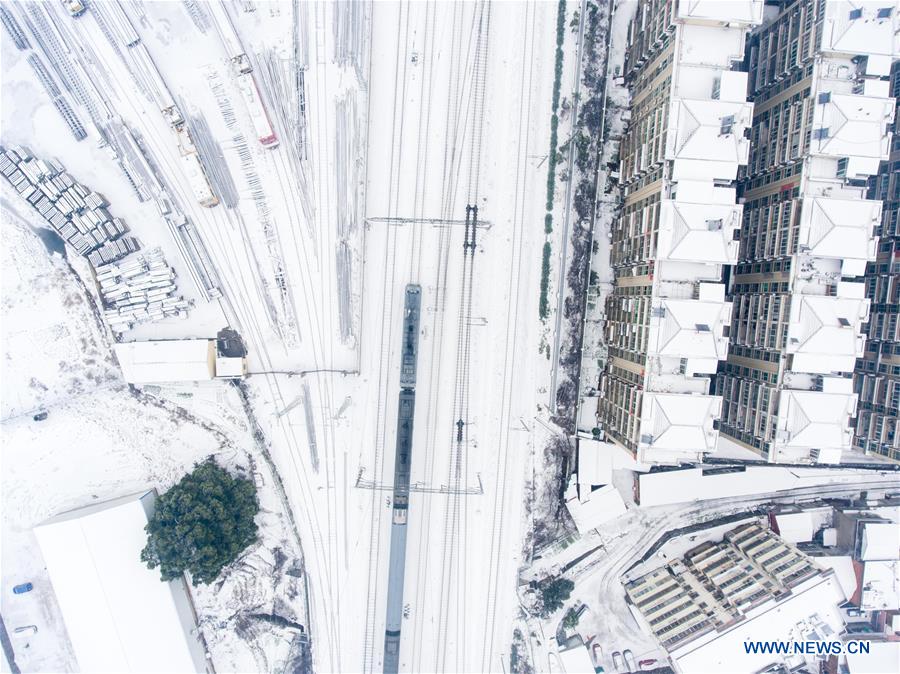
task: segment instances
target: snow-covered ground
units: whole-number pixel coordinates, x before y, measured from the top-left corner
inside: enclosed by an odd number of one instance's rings
[[[87,109],[70,99],[90,135],[75,143],[20,53],[3,33],[3,144],[25,144],[38,156],[58,158],[75,178],[104,194],[146,247],[161,245],[178,274],[179,291],[196,303],[187,319],[142,326],[129,339],[210,336],[227,324],[241,332],[249,348],[250,377],[244,385],[246,407],[237,391],[219,384],[152,388],[137,396],[122,384],[104,327],[93,318],[89,274],[81,261],[73,260],[90,293],[18,222],[35,218],[13,192],[5,190],[4,244],[31,250],[4,266],[5,318],[4,357],[18,369],[4,381],[4,437],[11,458],[3,462],[4,495],[28,492],[30,506],[12,508],[3,523],[22,543],[4,545],[4,578],[39,577],[30,526],[74,505],[153,485],[164,490],[197,460],[214,452],[226,463],[252,471],[263,492],[263,540],[218,587],[194,591],[203,631],[218,669],[273,671],[283,665],[291,641],[255,616],[275,613],[305,626],[305,591],[278,551],[301,564],[294,533],[303,546],[315,670],[376,671],[382,660],[390,493],[365,486],[391,484],[403,286],[421,283],[424,295],[412,480],[423,488],[412,495],[401,667],[411,670],[498,670],[506,664],[518,609],[516,582],[526,530],[526,485],[541,458],[548,364],[539,351],[538,297],[556,16],[553,3],[229,3],[227,10],[248,56],[282,145],[271,151],[258,145],[212,12],[205,3],[120,3],[141,39],[140,49],[109,39],[100,9],[73,20],[58,2],[36,6],[57,31],[96,111],[131,129],[163,184],[152,196],[167,199],[197,227],[224,297],[207,304],[154,201],[141,202],[90,123]],[[162,96],[152,63],[185,118],[204,120],[216,153],[218,170],[231,177],[240,200],[208,208],[199,205],[182,170],[176,137],[160,109]],[[28,650],[39,666],[63,670],[73,665],[56,617],[57,648]],[[463,274],[466,205],[480,208],[471,275]],[[299,91],[305,114],[297,127],[293,118]],[[40,606],[54,607],[44,578]],[[457,419],[464,420],[464,442],[455,443]],[[9,4],[22,23],[32,10]],[[30,418],[39,408],[50,412],[43,423]],[[281,478],[268,473],[267,455]]]

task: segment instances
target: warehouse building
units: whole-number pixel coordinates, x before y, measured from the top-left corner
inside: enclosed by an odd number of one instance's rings
[[[748,45],[749,93],[754,105],[750,160],[740,189],[744,207],[739,256],[730,287],[733,310],[728,358],[716,379],[716,393],[724,398],[720,432],[773,463],[837,463],[852,444],[851,420],[857,412],[857,399],[850,377],[857,359],[865,355],[864,325],[869,319],[870,306],[861,277],[876,255],[876,228],[882,217],[882,202],[866,197],[866,182],[888,155],[894,110],[888,79],[891,61],[897,54],[898,10],[889,2],[822,2],[815,0],[787,0],[767,4],[766,23],[752,35]]]
[[[641,463],[673,463],[696,459],[715,449],[722,401],[710,391],[719,361],[726,358],[732,307],[725,297],[724,270],[737,261],[738,245],[736,239],[742,211],[732,184],[749,154],[748,135],[753,106],[746,102],[747,74],[732,68],[742,58],[747,31],[762,20],[763,1],[749,0],[724,3],[648,0],[641,3],[629,29],[624,75],[632,92],[631,119],[619,151],[624,204],[612,231],[611,258],[616,283],[606,305],[606,335],[609,357],[601,376],[597,417],[606,438],[629,451]]]
[[[131,384],[143,384],[208,381],[217,378],[239,378],[246,375],[246,358],[243,352],[238,355],[226,348],[220,348],[223,340],[205,339],[185,339],[181,340],[160,340],[117,343],[113,347],[122,370],[125,381]]]
[[[86,672],[151,672],[162,673],[207,672],[206,650],[198,638],[194,612],[184,579],[162,583],[158,571],[149,570],[139,558],[147,539],[144,528],[153,512],[155,497],[154,492],[145,492],[71,511],[54,518],[34,529],[80,670]]]

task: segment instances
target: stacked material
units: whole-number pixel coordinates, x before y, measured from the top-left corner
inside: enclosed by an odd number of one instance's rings
[[[121,334],[141,323],[158,321],[172,317],[186,317],[189,303],[180,296],[176,295],[175,272],[167,263],[160,249],[156,248],[146,253],[136,254],[115,263],[101,266],[96,269],[96,275],[104,305],[106,309],[104,313],[106,321],[114,332]]]
[[[139,245],[135,237],[123,236],[129,229],[120,218],[113,218],[107,209],[108,204],[103,197],[73,180],[58,162],[35,159],[26,148],[6,149],[0,147],[0,172],[31,205],[52,228],[80,254],[87,257],[95,265],[111,262],[139,249]]]

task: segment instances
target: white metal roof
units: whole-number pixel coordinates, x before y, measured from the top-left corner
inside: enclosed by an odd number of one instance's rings
[[[563,667],[564,674],[594,674],[594,669],[592,660],[586,646],[582,644],[570,649],[559,651],[559,657]]]
[[[720,397],[708,395],[674,394],[645,392],[643,400],[640,434],[641,453],[645,458],[653,460],[655,455],[661,455],[659,459],[695,458],[704,453],[714,451],[718,433],[713,427],[713,421],[719,417],[722,401]]]
[[[866,561],[877,560],[900,560],[900,528],[895,522],[868,522],[863,525],[862,540],[860,554],[861,559]]]
[[[861,324],[868,319],[869,300],[860,298],[806,295],[794,298],[791,304],[790,320],[785,351],[794,355],[792,370],[798,372],[827,374],[833,372],[852,371],[857,358],[863,357],[865,338],[860,331]]]
[[[854,413],[856,405],[856,396],[851,393],[830,393],[814,391],[781,390],[779,400],[779,414],[773,453],[769,460],[779,460],[781,451],[791,448],[807,449],[818,448],[825,449],[829,448],[848,449],[851,441],[851,432],[848,425],[850,416]],[[791,460],[797,457],[785,456],[783,460]]]
[[[579,532],[583,535],[608,521],[613,519],[626,512],[626,506],[619,492],[613,485],[609,484],[593,491],[582,487],[580,499],[576,492],[576,488],[573,482],[566,492],[566,504]]]
[[[204,653],[198,641],[188,633],[195,628],[190,602],[183,582],[161,582],[158,571],[151,571],[139,559],[146,540],[145,527],[155,496],[149,491],[66,513],[34,528],[80,669],[85,672],[206,672]]]
[[[757,24],[762,21],[763,11],[763,0],[683,0],[677,3],[677,18],[684,20],[692,20],[715,21],[731,24]]]
[[[792,513],[780,513],[775,515],[775,519],[777,523],[779,536],[784,540],[791,543],[806,542],[811,541],[814,534],[813,519],[812,513],[808,511],[803,511]]]
[[[886,561],[867,561],[864,565],[860,606],[864,610],[895,610],[900,609],[900,561],[896,560]]]
[[[826,12],[823,25],[822,50],[852,55],[865,55],[870,54],[891,56],[895,58],[899,57],[895,34],[900,28],[897,17],[900,13],[894,0],[830,0],[825,3]],[[878,10],[884,8],[893,10],[887,18],[878,18]],[[858,18],[851,18],[853,10],[862,10]]]
[[[727,357],[728,339],[722,335],[724,327],[730,325],[732,305],[730,302],[708,302],[697,300],[681,300],[665,299],[654,302],[657,315],[651,317],[648,341],[648,353],[689,358],[723,359]]]
[[[847,199],[829,198],[816,196],[804,198],[800,214],[799,244],[809,248],[810,253],[817,256],[845,259],[850,258],[869,261],[874,260],[876,251],[876,241],[872,229],[881,221],[882,205],[880,200]]]
[[[113,346],[126,380],[130,383],[145,383],[210,380],[215,376],[214,344],[212,340],[202,339],[190,339],[186,340],[166,340],[120,343]]]

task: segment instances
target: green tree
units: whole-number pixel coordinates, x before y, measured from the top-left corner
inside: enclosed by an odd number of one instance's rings
[[[259,509],[255,486],[252,481],[231,475],[210,459],[196,467],[168,491],[156,500],[154,514],[145,528],[148,534],[148,542],[141,554],[141,560],[152,569],[160,567],[161,580],[166,581],[179,577],[185,570],[190,573],[194,585],[210,583],[253,542],[257,539],[257,526],[254,519]]]
[[[542,615],[546,617],[563,606],[564,602],[569,599],[571,592],[574,588],[574,582],[565,578],[548,578],[542,580],[540,585],[542,605]]]

